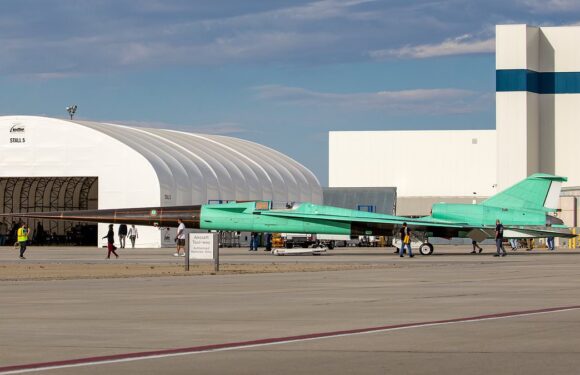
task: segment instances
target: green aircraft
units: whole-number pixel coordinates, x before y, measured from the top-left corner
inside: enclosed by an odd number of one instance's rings
[[[430,216],[414,218],[373,213],[308,203],[292,203],[276,209],[271,201],[249,201],[207,205],[78,211],[38,212],[0,215],[42,219],[133,224],[139,225],[176,226],[178,217],[190,228],[207,230],[288,233],[391,236],[396,234],[403,223],[407,223],[415,236],[423,242],[418,251],[424,255],[432,254],[434,247],[427,239],[434,237],[448,238],[461,237],[481,241],[487,238],[494,238],[497,219],[505,226],[504,238],[575,237],[560,219],[547,213],[556,212],[562,183],[567,178],[544,174],[534,174],[511,187],[491,197],[480,204],[456,204],[438,203],[433,205]]]
[[[411,228],[415,236],[424,241],[418,250],[426,256],[433,252],[433,245],[427,241],[429,237],[451,238],[456,237],[468,237],[478,241],[494,237],[496,220],[500,220],[505,228],[504,237],[509,238],[562,237],[573,237],[568,227],[563,224],[562,220],[547,214],[556,211],[562,182],[567,178],[543,174],[535,174],[513,186],[491,197],[480,204],[456,204],[438,203],[433,205],[431,215],[418,218],[412,218],[365,212],[308,203],[295,204],[285,209],[272,209],[270,202],[249,202],[202,206],[200,228],[214,230],[331,234],[362,235],[383,235],[390,236],[396,234],[404,222]]]

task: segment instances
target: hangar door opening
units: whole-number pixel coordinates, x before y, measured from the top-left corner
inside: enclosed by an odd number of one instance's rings
[[[98,208],[98,177],[0,177],[0,208],[2,213],[35,212],[43,212],[67,210],[85,210]],[[0,219],[0,234],[6,234],[6,245],[15,243],[14,222],[21,220],[27,223],[32,231],[31,240],[34,245],[74,245],[93,246],[97,245],[97,224],[92,224],[76,222],[62,222],[51,220],[23,219],[13,217]]]

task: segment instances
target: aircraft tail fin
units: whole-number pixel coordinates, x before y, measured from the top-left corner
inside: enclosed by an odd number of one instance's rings
[[[556,211],[561,188],[563,182],[567,181],[567,178],[546,174],[539,174],[534,174],[514,185],[489,198],[482,203],[485,206],[489,206],[507,208],[531,209],[549,212]]]

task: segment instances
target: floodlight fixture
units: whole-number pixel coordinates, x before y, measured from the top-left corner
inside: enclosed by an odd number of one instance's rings
[[[75,114],[77,109],[77,105],[76,104],[66,107],[66,109],[70,116],[71,121],[72,120],[74,115]]]

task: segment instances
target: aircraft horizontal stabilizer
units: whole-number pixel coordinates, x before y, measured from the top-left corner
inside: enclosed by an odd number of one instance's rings
[[[569,238],[573,238],[577,236],[568,230],[547,229],[536,229],[528,228],[524,229],[514,228],[506,228],[504,232],[504,237],[509,238],[543,238],[550,237]]]

